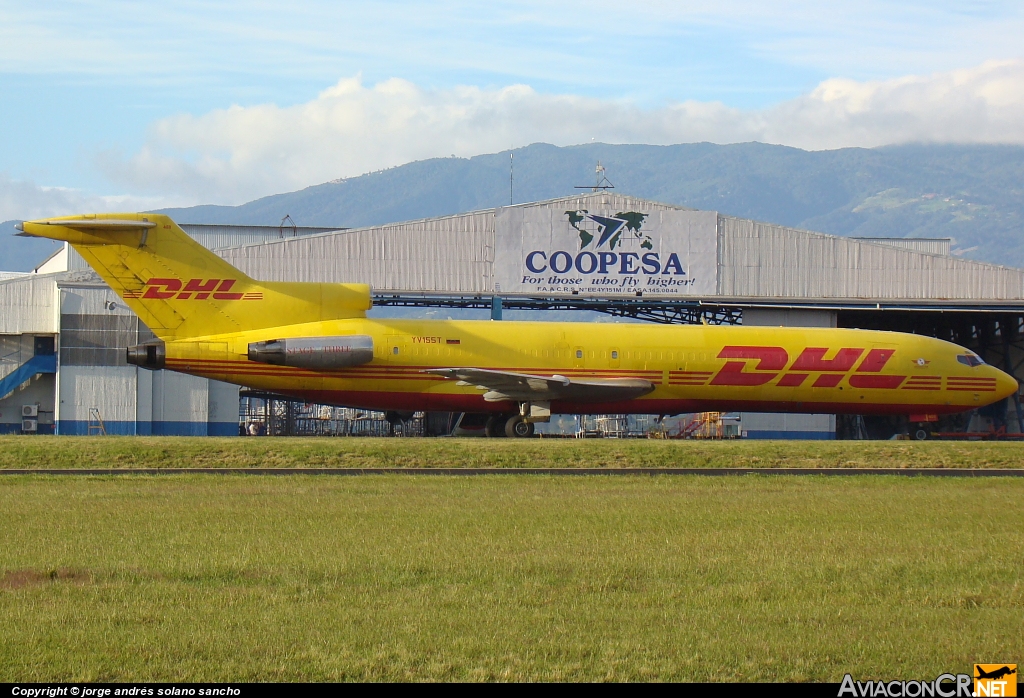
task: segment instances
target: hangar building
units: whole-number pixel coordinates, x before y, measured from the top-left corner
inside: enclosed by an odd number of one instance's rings
[[[989,362],[1024,379],[1024,270],[962,259],[949,253],[949,239],[837,237],[604,192],[596,192],[558,199],[375,227],[335,230],[229,226],[183,226],[187,232],[253,278],[276,281],[366,282],[374,289],[375,312],[390,306],[488,309],[496,321],[507,310],[594,310],[610,315],[664,322],[740,322],[744,324],[853,327],[910,331],[939,337],[973,348]],[[22,427],[22,412],[38,405],[38,430],[86,434],[100,417],[110,434],[237,434],[238,388],[165,371],[151,372],[125,364],[123,347],[145,341],[150,333],[72,250],[64,249],[31,274],[0,281],[0,430],[17,431]],[[744,415],[742,428],[750,437],[835,438],[837,427],[835,415]],[[1013,431],[1024,432],[1018,399],[990,416]]]

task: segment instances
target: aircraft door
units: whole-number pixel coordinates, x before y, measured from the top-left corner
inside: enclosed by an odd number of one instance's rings
[[[388,335],[386,338],[386,358],[389,363],[401,364],[402,363],[409,363],[411,359],[409,337],[405,335]]]
[[[620,353],[618,347],[611,347],[609,350],[609,368],[619,368],[620,364]]]
[[[583,368],[585,365],[585,349],[581,346],[575,346],[572,351],[573,368]]]

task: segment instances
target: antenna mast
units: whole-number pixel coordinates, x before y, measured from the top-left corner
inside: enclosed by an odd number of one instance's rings
[[[514,162],[514,151],[510,146],[510,205],[513,205],[513,184]]]
[[[286,216],[282,218],[279,227],[279,237],[284,238],[284,229],[286,225],[290,225],[292,229],[292,235],[294,238],[297,234],[297,227],[294,221],[290,215],[286,214]]]
[[[590,189],[594,192],[602,190],[614,189],[614,186],[606,176],[606,169],[599,160],[594,171],[596,176],[594,185],[575,186],[574,189]]]

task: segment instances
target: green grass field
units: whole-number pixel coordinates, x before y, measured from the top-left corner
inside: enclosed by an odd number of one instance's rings
[[[1024,468],[1024,450],[1020,443],[971,442],[846,441],[698,441],[534,439],[304,438],[52,437],[0,436],[0,469],[37,468],[326,467],[351,468],[410,467],[478,467],[501,468],[545,467],[600,468],[645,467],[753,467],[776,468],[790,467],[981,468]]]
[[[193,681],[394,679],[403,680],[840,680],[842,676],[933,679],[940,671],[966,672],[974,661],[1012,662],[1024,659],[1024,547],[1023,480],[1002,478],[798,477],[416,477],[91,476],[12,475],[0,478],[0,681],[162,680]],[[710,461],[758,452],[741,444],[706,444],[699,449],[671,452],[658,443],[649,457],[660,464],[676,452]],[[370,459],[380,444],[294,442],[293,458],[355,449]],[[182,460],[202,449],[190,441],[110,440],[127,454],[131,443],[172,450]],[[588,445],[564,452],[614,467],[633,444],[618,444],[605,455]],[[258,459],[261,443],[243,442],[241,459]],[[771,463],[788,463],[784,445],[770,444]],[[534,446],[506,443],[514,464]],[[500,447],[473,445],[501,465]],[[914,447],[900,452],[921,459],[940,452]],[[982,453],[1009,460],[1008,452],[986,447]],[[72,441],[52,441],[66,454]]]

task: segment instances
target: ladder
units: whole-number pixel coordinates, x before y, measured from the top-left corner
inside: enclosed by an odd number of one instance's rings
[[[87,431],[90,436],[95,433],[101,435],[107,435],[104,423],[97,407],[91,407],[89,410],[89,421]]]
[[[707,412],[698,414],[696,419],[687,427],[686,431],[691,438],[700,439],[723,439],[723,434],[722,413],[718,412]]]

